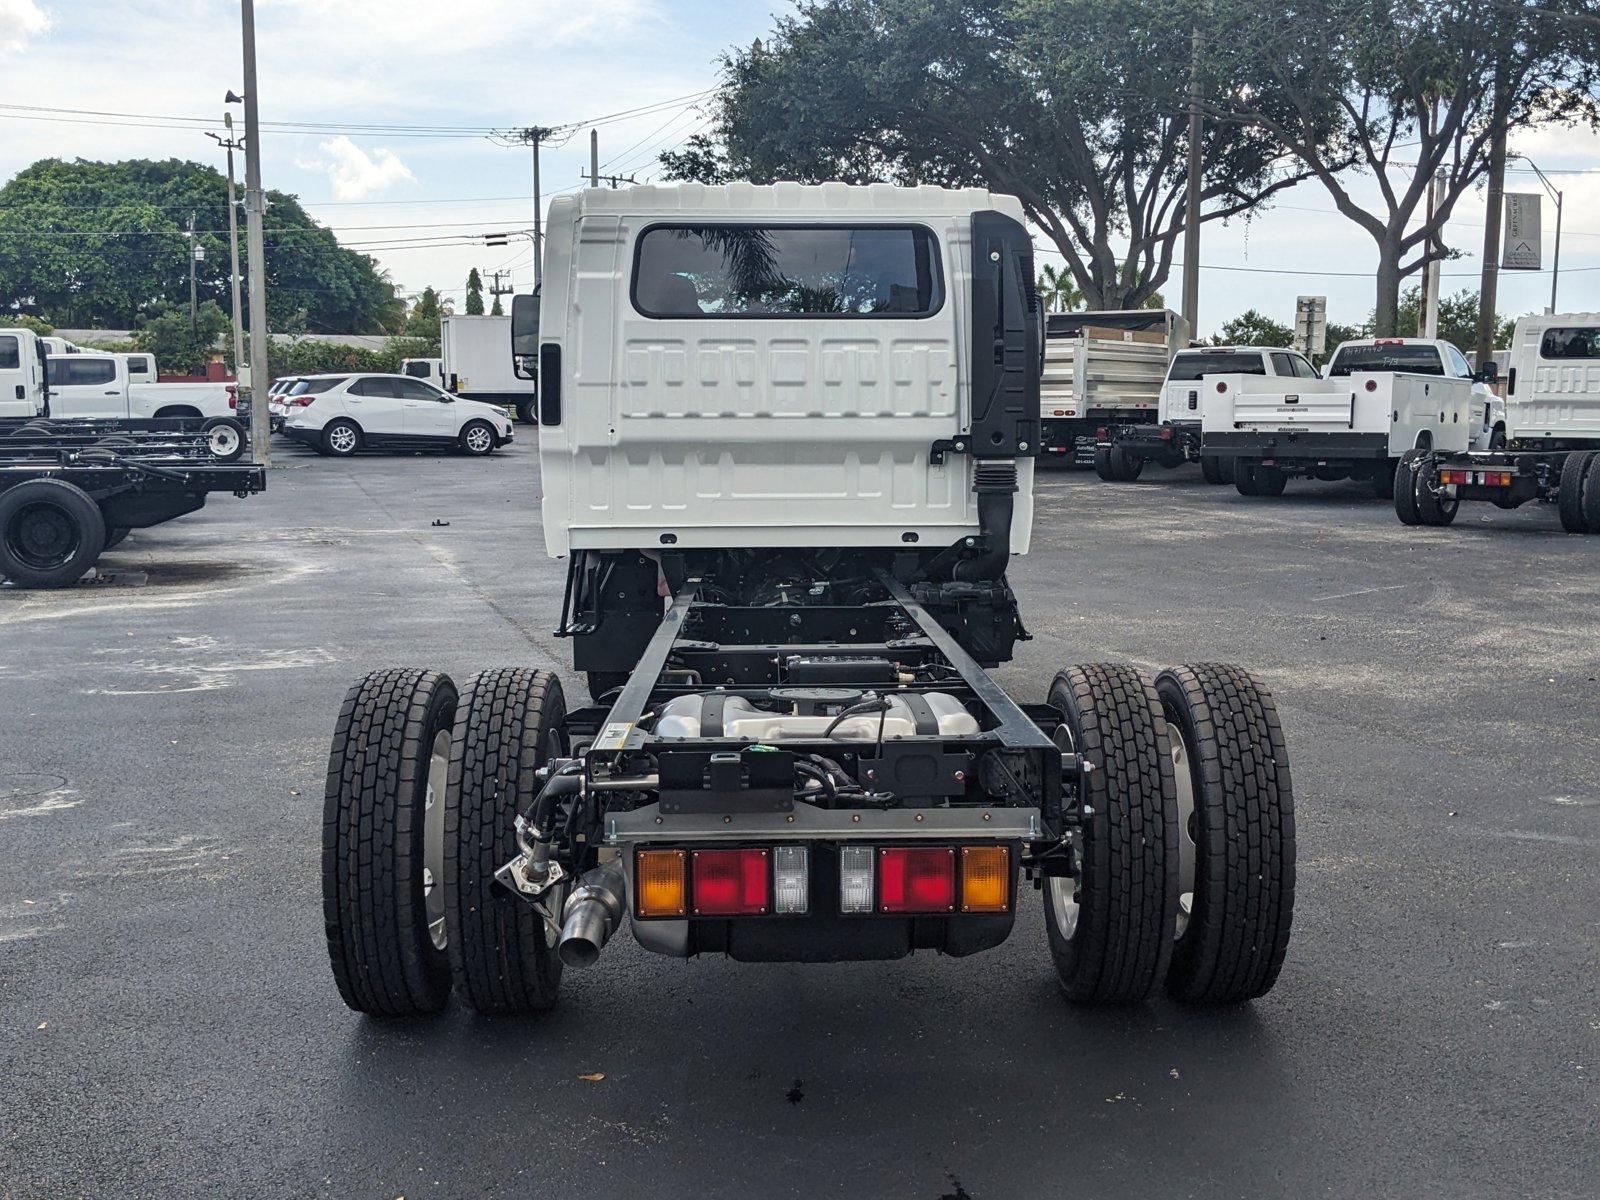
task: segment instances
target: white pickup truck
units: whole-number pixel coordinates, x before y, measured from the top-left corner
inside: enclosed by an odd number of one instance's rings
[[[1399,458],[1409,450],[1460,450],[1504,444],[1504,408],[1483,380],[1475,377],[1461,352],[1449,342],[1413,339],[1366,339],[1340,344],[1322,378],[1292,381],[1254,376],[1219,376],[1204,390],[1202,458],[1232,462],[1237,490],[1248,496],[1281,495],[1291,475],[1323,480],[1362,479],[1370,481],[1376,496],[1391,497]]]
[[[1478,445],[1470,449],[1437,447],[1428,452],[1407,454],[1396,475],[1394,497],[1397,516],[1406,525],[1444,526],[1452,523],[1462,500],[1486,501],[1506,510],[1534,501],[1556,505],[1563,530],[1569,533],[1600,534],[1600,312],[1522,317],[1511,338],[1503,431],[1489,446]],[[1494,378],[1495,363],[1486,364],[1485,377]]]
[[[1101,427],[1097,431],[1096,470],[1102,479],[1127,482],[1138,478],[1146,462],[1153,461],[1170,470],[1190,461],[1200,461],[1206,482],[1216,484],[1234,483],[1233,460],[1216,457],[1202,458],[1202,396],[1212,377],[1223,375],[1252,375],[1296,379],[1318,379],[1317,371],[1307,359],[1294,350],[1257,346],[1216,346],[1181,349],[1173,356],[1160,391],[1160,405],[1156,422],[1145,421]]]
[[[28,329],[0,329],[0,432],[44,419],[54,422],[92,421],[119,424],[131,429],[149,427],[152,422],[202,429],[211,441],[213,453],[224,459],[238,458],[244,448],[244,426],[238,419],[236,385],[224,383],[140,383],[130,381],[128,355],[79,351],[66,355],[46,354],[47,345]]]

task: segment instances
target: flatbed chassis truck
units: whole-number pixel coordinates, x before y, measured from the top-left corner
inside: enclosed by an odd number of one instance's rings
[[[147,528],[198,510],[212,494],[225,493],[243,498],[265,489],[265,469],[255,463],[218,460],[211,432],[177,427],[130,428],[127,423],[38,422],[0,437],[0,576],[19,588],[68,587],[95,566],[102,552],[119,544],[134,529]]]
[[[594,965],[625,923],[642,949],[678,958],[721,953],[743,962],[892,960],[921,950],[969,956],[1003,943],[1031,894],[1043,901],[1052,968],[1067,998],[1094,1005],[1139,1002],[1162,990],[1183,1002],[1233,1003],[1264,995],[1279,977],[1290,937],[1296,833],[1289,756],[1271,695],[1241,668],[1206,663],[1148,674],[1134,665],[1093,663],[1057,670],[1041,703],[1017,703],[986,672],[1028,640],[1005,569],[1028,546],[1042,338],[1023,214],[1013,199],[973,190],[734,185],[585,192],[552,205],[540,331],[542,514],[549,552],[569,560],[560,623],[593,700],[571,708],[555,673],[518,666],[481,671],[460,687],[439,670],[393,669],[371,673],[350,688],[335,723],[326,779],[321,867],[327,944],[336,987],[348,1007],[378,1018],[439,1013],[455,995],[482,1014],[535,1014],[556,1004],[563,971]],[[856,295],[892,295],[904,313],[852,321],[849,371],[823,358],[812,408],[828,414],[780,425],[715,377],[723,338],[756,356],[770,337],[785,378],[804,342],[826,353],[844,301],[821,294],[828,262],[874,262],[885,277],[851,280]],[[921,320],[920,343],[949,339],[963,401],[943,411],[944,382],[868,421],[901,320]],[[896,497],[871,478],[839,504],[832,469],[857,479],[871,438],[896,444],[916,467]],[[944,351],[900,365],[908,380],[951,360]],[[672,358],[687,343],[709,357],[697,363]],[[730,312],[760,296],[760,318]]]

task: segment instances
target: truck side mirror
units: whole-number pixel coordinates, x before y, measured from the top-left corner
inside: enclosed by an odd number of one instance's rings
[[[1474,375],[1474,380],[1479,383],[1492,384],[1498,381],[1499,377],[1498,364],[1491,359],[1480,365]]]
[[[511,349],[514,372],[518,378],[531,379],[536,377],[532,364],[536,362],[539,351],[540,319],[540,296],[537,291],[531,294],[514,296],[512,302],[511,325]]]

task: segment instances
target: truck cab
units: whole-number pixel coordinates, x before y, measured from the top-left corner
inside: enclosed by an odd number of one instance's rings
[[[35,418],[45,413],[47,349],[44,340],[29,329],[19,328],[0,328],[0,418]]]
[[[1171,470],[1189,461],[1200,461],[1207,483],[1234,483],[1228,460],[1202,458],[1202,417],[1204,406],[1204,382],[1208,376],[1230,375],[1314,379],[1318,376],[1310,361],[1294,349],[1252,346],[1202,346],[1179,350],[1173,357],[1162,384],[1157,422],[1115,425],[1099,429],[1095,469],[1102,479],[1117,481],[1135,480],[1149,460]]]
[[[1397,515],[1404,525],[1450,525],[1462,501],[1487,501],[1502,509],[1513,509],[1530,502],[1544,502],[1556,508],[1562,529],[1569,533],[1600,534],[1600,313],[1526,316],[1516,322],[1509,357],[1503,418],[1493,442],[1451,453],[1427,455],[1407,464],[1403,479],[1397,477],[1394,496]]]
[[[1006,568],[1029,549],[1043,341],[1025,213],[1016,198],[974,189],[741,183],[582,191],[550,205],[537,343],[543,520],[548,553],[569,563],[557,635],[569,638],[594,703],[569,709],[557,675],[518,667],[483,671],[458,690],[442,671],[378,671],[350,689],[334,731],[323,822],[324,911],[333,979],[350,1008],[391,1017],[439,1010],[453,993],[484,1012],[533,1013],[552,1006],[563,968],[589,968],[624,920],[641,948],[664,955],[817,963],[981,952],[1006,940],[1032,883],[1043,900],[1052,962],[1063,992],[1081,1003],[1129,1003],[1161,989],[1201,1003],[1260,996],[1276,979],[1291,928],[1293,816],[1287,753],[1271,698],[1240,669],[1210,664],[1149,677],[1130,663],[1068,667],[1055,675],[1045,704],[1018,705],[985,671],[1025,638]],[[508,361],[528,331],[514,303]],[[410,964],[418,986],[390,986]]]
[[[442,390],[446,390],[442,363],[442,358],[409,358],[402,361],[401,373],[411,378],[421,380]]]

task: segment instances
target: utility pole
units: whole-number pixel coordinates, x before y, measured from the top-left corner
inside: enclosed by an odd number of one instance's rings
[[[231,267],[230,285],[235,377],[245,369],[245,359],[241,293],[241,280],[237,219],[237,204],[234,162],[234,151],[243,144],[233,137],[233,113],[225,111],[223,120],[228,136],[223,138],[211,133],[206,134],[227,150],[228,190],[228,209]]]
[[[1204,37],[1200,27],[1194,27],[1191,40],[1191,74],[1189,92],[1188,151],[1183,252],[1182,315],[1189,325],[1189,337],[1198,336],[1198,311],[1202,185],[1201,141],[1203,131],[1201,111],[1201,84],[1200,77]]]
[[[535,126],[522,128],[511,135],[510,140],[531,146],[533,153],[534,253],[535,290],[542,286],[542,255],[543,233],[542,204],[540,172],[540,152],[541,144],[559,131],[550,127]]]
[[[500,269],[489,273],[491,277],[490,296],[495,297],[513,294],[514,289],[509,283],[502,287],[500,281],[503,275],[509,277],[509,273]]]
[[[190,324],[192,337],[197,335],[197,291],[196,268],[197,249],[196,232],[196,215],[192,210],[189,216],[187,236],[188,240],[189,308]]]
[[[590,171],[589,178],[591,187],[598,187],[599,181],[598,130],[592,129],[590,136]]]
[[[1446,252],[1441,231],[1429,238],[1430,249],[1424,276],[1423,292],[1419,323],[1418,336],[1430,340],[1437,339],[1440,309],[1441,262]],[[1436,172],[1430,184],[1427,203],[1427,220],[1431,224],[1443,203],[1446,186],[1445,174],[1442,169]]]
[[[1504,186],[1507,151],[1507,119],[1503,63],[1497,63],[1491,112],[1493,124],[1487,188],[1487,203],[1476,343],[1476,361],[1480,364],[1490,361],[1493,353],[1497,310],[1497,293]]]
[[[264,199],[261,176],[260,136],[254,12],[254,0],[241,0],[245,126],[247,253],[250,268],[249,289],[250,361],[250,444],[255,461],[270,466],[270,419],[265,399],[269,375],[268,355],[270,336],[266,311],[266,268],[263,231]]]
[[[613,190],[622,185],[637,185],[638,181],[634,175],[623,176],[619,175],[597,175],[592,178],[591,186],[597,186],[601,183],[605,183]]]

